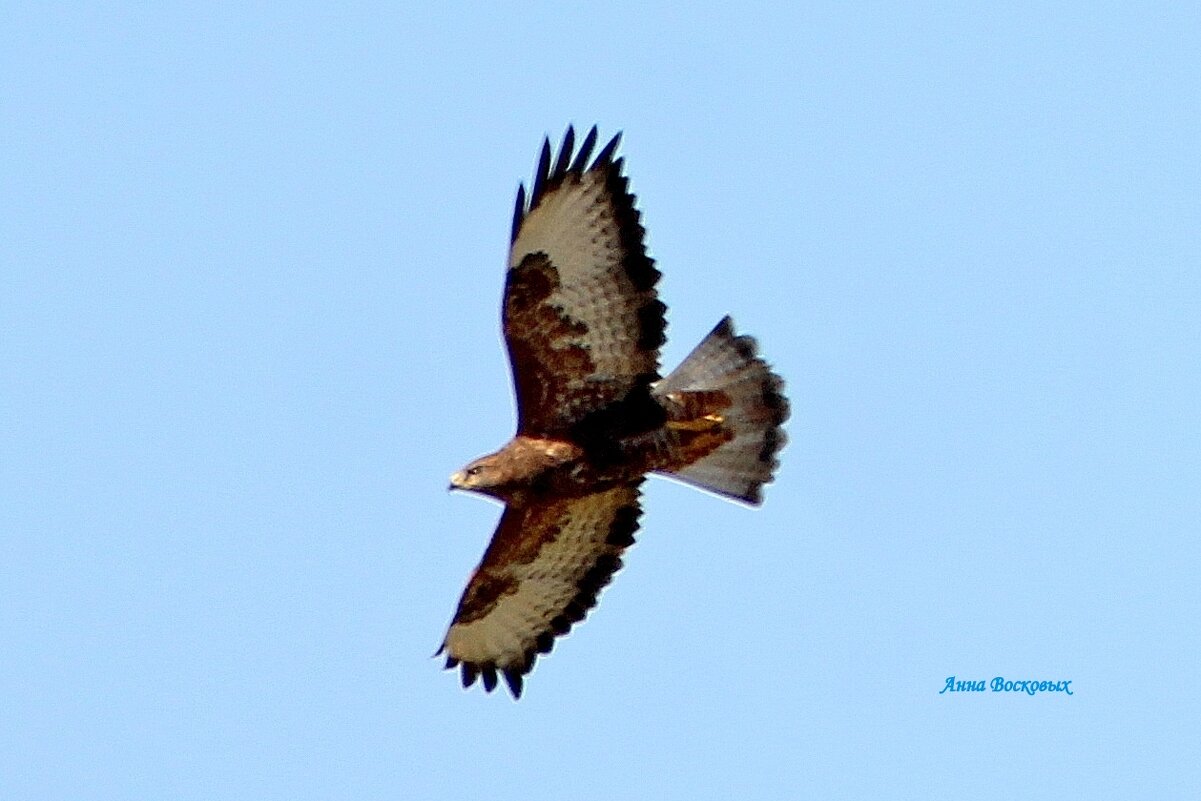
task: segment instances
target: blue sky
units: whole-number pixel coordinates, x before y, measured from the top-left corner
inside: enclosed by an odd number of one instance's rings
[[[1193,4],[727,4],[683,10],[637,4],[548,4],[413,12],[397,5],[5,4],[0,20],[0,798],[243,799],[1171,798],[1200,793],[1201,698],[1197,686],[1201,498],[1201,16]],[[431,657],[500,509],[445,489],[448,474],[511,435],[514,409],[497,318],[512,200],[546,133],[559,137],[567,123],[625,131],[623,149],[670,309],[665,366],[671,367],[727,312],[786,377],[794,411],[780,477],[757,512],[661,480],[649,483],[641,539],[593,615],[535,669],[521,703],[462,689]],[[948,678],[1070,680],[1075,694],[938,693]]]

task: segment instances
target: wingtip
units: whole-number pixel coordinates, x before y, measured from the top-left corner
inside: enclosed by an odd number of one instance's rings
[[[531,209],[536,206],[541,198],[550,174],[551,147],[549,137],[545,137],[542,145],[530,195],[530,203]]]
[[[525,214],[526,200],[526,192],[524,182],[519,184],[517,193],[513,216],[511,232],[511,242],[516,240],[518,234]]]
[[[478,668],[474,663],[468,662],[463,662],[461,666],[461,677],[462,685],[465,689],[471,687],[475,682],[480,674]]]
[[[596,143],[598,135],[598,129],[596,125],[593,125],[588,132],[569,168],[569,172],[578,173],[583,172],[591,155]]]
[[[488,663],[481,666],[480,672],[482,677],[484,688],[486,692],[490,693],[497,687],[497,674],[495,665]]]
[[[503,676],[515,701],[521,698],[523,687],[523,676],[521,672],[515,669],[503,669]]]
[[[607,165],[612,161],[612,158],[620,143],[623,133],[620,131],[614,135],[597,156],[592,165],[592,169]]]
[[[564,135],[554,166],[551,173],[551,181],[559,181],[564,177],[568,170],[573,152],[574,148],[574,130],[573,126],[569,124]]]

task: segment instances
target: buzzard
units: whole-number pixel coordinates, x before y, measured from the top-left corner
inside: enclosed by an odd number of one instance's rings
[[[584,618],[622,563],[621,555],[633,542],[640,515],[640,486],[648,473],[663,474],[745,504],[760,505],[762,485],[771,481],[785,436],[780,427],[790,414],[780,380],[758,356],[754,339],[736,335],[729,316],[722,320],[666,379],[658,375],[658,350],[665,340],[665,308],[654,289],[660,275],[644,249],[642,224],[616,151],[620,133],[592,158],[598,131],[593,126],[576,151],[574,130],[569,126],[556,157],[545,139],[529,195],[522,184],[517,194],[502,311],[503,328],[514,379],[518,416],[516,436],[498,451],[473,461],[450,478],[451,488],[478,492],[504,502],[504,512],[480,564],[472,574],[438,654],[447,653],[446,669],[460,668],[464,688],[480,678],[489,693],[502,676],[516,700],[537,657]]]

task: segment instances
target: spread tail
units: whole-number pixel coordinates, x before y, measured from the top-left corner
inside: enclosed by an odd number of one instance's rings
[[[669,460],[658,472],[730,498],[754,505],[762,503],[761,486],[771,481],[778,462],[775,456],[787,440],[780,427],[789,416],[789,403],[782,393],[783,382],[757,355],[757,344],[751,336],[735,336],[732,321],[727,315],[670,375],[653,385],[653,393],[668,413]]]

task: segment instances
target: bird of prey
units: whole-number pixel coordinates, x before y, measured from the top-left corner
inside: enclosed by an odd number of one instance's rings
[[[660,276],[643,245],[644,230],[617,151],[619,133],[591,159],[598,137],[594,125],[576,151],[574,131],[569,126],[556,157],[545,139],[529,194],[522,184],[517,193],[502,310],[503,329],[514,380],[518,416],[516,436],[497,452],[475,460],[451,477],[451,488],[477,492],[505,503],[502,517],[481,562],[471,576],[441,647],[448,669],[460,667],[464,688],[480,679],[490,693],[502,676],[516,700],[536,659],[585,616],[618,569],[640,523],[640,486],[648,473],[659,473],[748,505],[761,504],[761,485],[771,481],[785,437],[781,427],[790,413],[780,380],[758,356],[754,339],[736,334],[729,316],[722,320],[670,375],[660,378],[658,350],[665,340],[665,307],[654,288]]]

